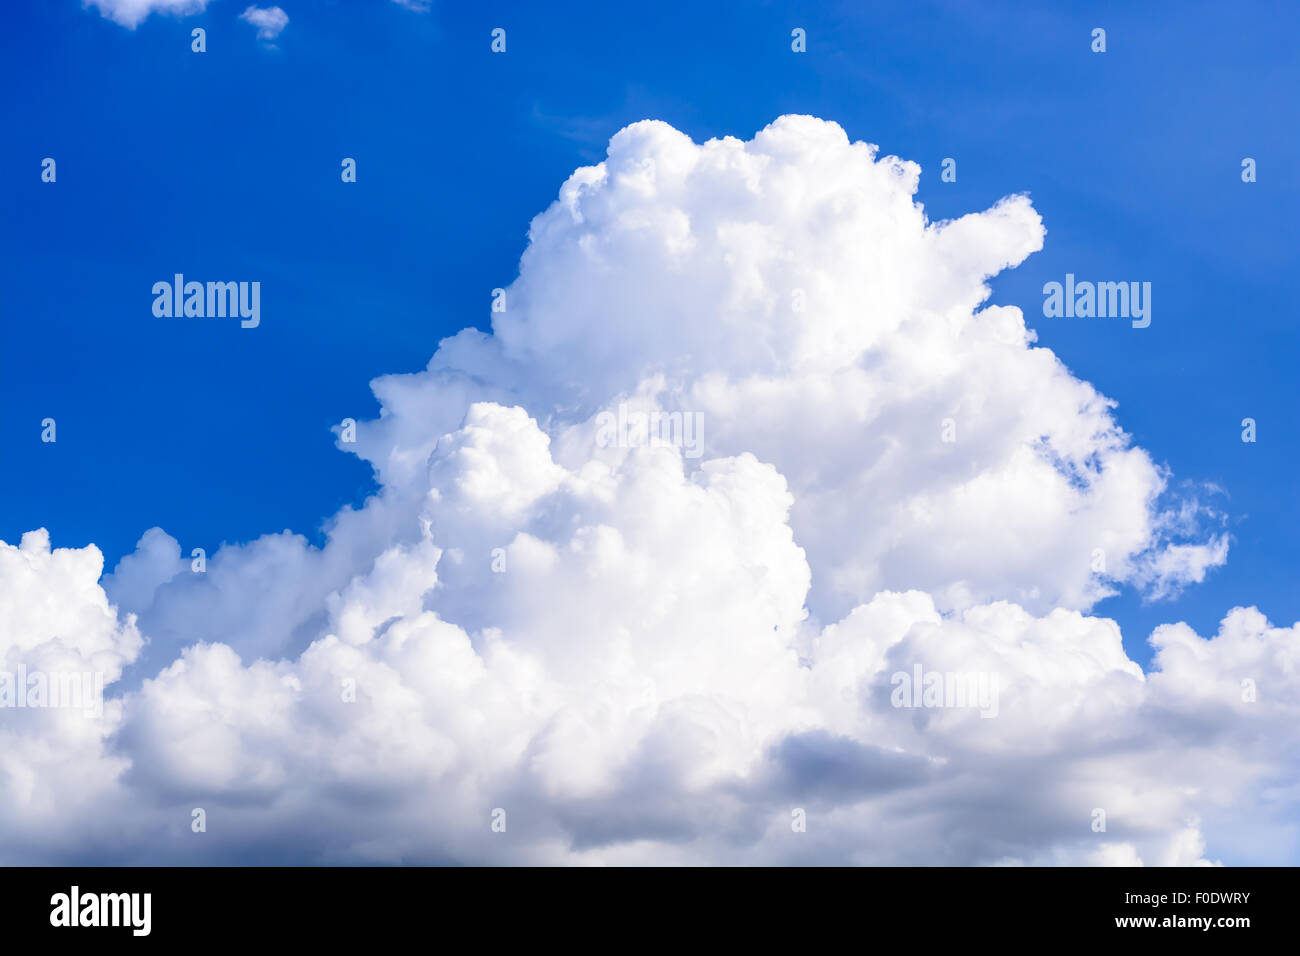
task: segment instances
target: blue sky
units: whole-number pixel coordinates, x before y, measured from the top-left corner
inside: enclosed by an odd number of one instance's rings
[[[813,113],[924,167],[919,197],[934,220],[985,208],[1006,194],[1028,191],[1048,230],[1044,249],[993,282],[994,302],[1021,306],[1041,343],[1119,404],[1118,422],[1181,482],[1214,484],[1233,539],[1228,563],[1175,600],[1148,605],[1130,591],[1095,609],[1121,621],[1130,655],[1146,663],[1145,638],[1155,624],[1185,619],[1204,634],[1235,604],[1255,604],[1279,624],[1300,618],[1294,575],[1294,357],[1300,342],[1293,316],[1297,206],[1297,8],[1285,3],[1206,6],[1007,4],[714,4],[666,9],[577,3],[558,12],[536,4],[437,5],[424,14],[389,2],[292,4],[290,24],[270,49],[224,0],[183,19],[154,15],[130,31],[69,0],[9,7],[0,67],[5,89],[0,296],[5,346],[0,353],[0,540],[45,525],[57,546],[99,545],[109,570],[149,526],[162,525],[187,551],[287,528],[317,539],[322,520],[373,489],[367,466],[334,448],[331,424],[378,413],[367,382],[379,374],[422,369],[440,339],[470,325],[487,328],[490,290],[513,280],[529,223],[575,167],[599,161],[608,137],[635,119],[662,118],[698,141],[727,134],[747,139],[781,113]],[[154,319],[150,286],[178,271],[199,279],[261,278],[264,320],[260,329]],[[1151,328],[1042,318],[1042,286],[1065,276],[1151,281],[1155,310]],[[508,28],[508,55],[490,54],[489,31]],[[357,157],[358,183],[340,184],[339,161]],[[790,54],[791,28],[807,29],[809,53]],[[40,443],[42,418],[58,420],[58,443]],[[1240,420],[1258,420],[1259,442],[1242,444]],[[207,53],[190,53],[189,31],[207,29]],[[40,182],[40,160],[57,159],[58,183]],[[940,183],[939,163],[956,157],[958,182]],[[1241,183],[1240,161],[1257,159],[1258,183]],[[1107,53],[1090,52],[1090,30],[1107,29]]]

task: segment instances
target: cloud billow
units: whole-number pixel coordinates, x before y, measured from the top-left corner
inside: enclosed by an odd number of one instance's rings
[[[468,329],[442,342],[425,371],[373,382],[384,412],[339,446],[372,464],[380,489],[363,507],[333,516],[322,549],[289,532],[222,549],[195,575],[172,538],[155,528],[100,586],[97,549],[55,550],[39,535],[1,553],[0,602],[20,608],[59,604],[76,621],[0,636],[0,652],[13,662],[52,642],[135,670],[93,734],[83,729],[66,762],[40,745],[61,726],[21,725],[5,750],[0,841],[28,861],[90,857],[117,861],[500,862],[1204,863],[1207,836],[1225,845],[1289,826],[1291,807],[1261,804],[1262,784],[1294,787],[1296,766],[1280,742],[1297,715],[1296,630],[1273,628],[1256,610],[1234,609],[1210,641],[1177,624],[1156,631],[1151,673],[1127,658],[1116,624],[1087,614],[1096,601],[1128,585],[1159,598],[1197,581],[1227,556],[1216,513],[1167,492],[1168,475],[1118,427],[1110,402],[1035,342],[1018,307],[989,304],[988,279],[1042,247],[1045,228],[1025,195],[949,222],[930,223],[914,197],[921,170],[812,117],[785,116],[746,142],[730,137],[698,144],[662,122],[640,122],[617,133],[602,164],[577,170],[531,225],[517,280],[498,297],[491,334]],[[997,674],[997,708],[896,706],[890,677],[920,665],[935,675]],[[626,422],[697,422],[698,449],[629,428]],[[65,816],[89,800],[102,810],[70,827]],[[190,832],[190,807],[206,808],[207,832]],[[65,794],[74,755],[87,769]]]

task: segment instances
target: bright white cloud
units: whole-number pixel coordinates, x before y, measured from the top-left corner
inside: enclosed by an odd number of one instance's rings
[[[142,640],[131,615],[121,615],[110,605],[98,582],[104,564],[97,548],[51,550],[48,535],[43,530],[26,533],[17,548],[0,541],[0,844],[10,853],[52,861],[98,852],[79,825],[67,826],[69,819],[85,819],[114,805],[118,781],[130,762],[109,745],[109,735],[122,723],[121,703],[108,700],[101,715],[88,715],[86,707],[28,707],[27,691],[38,686],[32,678],[51,684],[62,675],[99,674],[101,686],[111,686],[139,652]]]
[[[663,123],[638,123],[613,137],[605,164],[577,170],[531,227],[529,245],[489,336],[469,329],[443,342],[425,372],[374,381],[384,412],[345,447],[373,464],[381,489],[363,508],[335,515],[322,549],[286,532],[221,550],[195,575],[172,538],[155,528],[100,586],[97,550],[49,552],[46,538],[23,539],[21,573],[0,562],[0,597],[31,617],[52,606],[73,614],[71,646],[135,661],[122,697],[78,755],[101,811],[48,850],[22,793],[52,791],[74,767],[39,749],[41,726],[2,765],[0,839],[36,861],[82,846],[88,858],[237,859],[256,846],[259,859],[342,861],[1041,863],[1172,864],[1208,861],[1206,846],[1257,845],[1294,827],[1295,759],[1285,744],[1300,707],[1297,630],[1272,628],[1257,610],[1235,609],[1209,641],[1178,625],[1157,630],[1150,674],[1127,658],[1115,623],[1086,614],[1092,603],[1123,584],[1169,594],[1227,559],[1218,514],[1167,492],[1167,475],[1117,427],[1112,404],[1035,344],[1018,308],[988,304],[987,278],[1042,246],[1044,227],[1024,196],[948,223],[929,223],[912,198],[920,170],[811,117],[783,117],[748,143],[729,138],[698,145]],[[997,675],[996,709],[894,707],[894,674]],[[648,442],[635,425],[611,442],[601,422],[652,412],[699,416],[702,455]],[[191,807],[210,813],[203,846],[188,839]],[[495,807],[508,811],[505,835],[488,827]],[[791,831],[793,809],[807,812],[807,833]]]
[[[83,6],[96,8],[103,16],[129,28],[133,29],[154,12],[179,16],[185,16],[203,12],[211,0],[83,0]],[[288,14],[276,5],[265,9],[250,5],[239,18],[258,26],[258,38],[267,41],[274,40],[289,22]],[[418,12],[427,12],[431,6],[431,0],[392,0],[399,5]]]
[[[124,26],[133,29],[154,12],[179,16],[186,16],[204,11],[209,0],[83,0],[85,7],[93,6],[99,10],[102,15]]]
[[[283,9],[277,6],[262,8],[250,5],[239,17],[257,28],[257,38],[265,42],[270,42],[277,38],[289,22],[289,18]]]

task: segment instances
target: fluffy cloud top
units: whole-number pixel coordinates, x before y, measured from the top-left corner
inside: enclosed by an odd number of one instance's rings
[[[97,8],[103,16],[131,29],[137,26],[153,13],[169,14],[175,16],[186,16],[203,12],[211,0],[83,0],[83,6]],[[266,41],[274,40],[287,24],[289,19],[286,13],[276,5],[265,9],[250,5],[239,17],[257,27],[259,38]],[[429,9],[429,0],[393,0],[398,4],[414,10],[425,11]]]
[[[286,532],[218,551],[197,575],[158,528],[101,583],[98,551],[53,551],[39,534],[0,554],[0,603],[35,621],[49,607],[66,616],[0,641],[11,663],[45,652],[103,656],[122,694],[63,761],[44,722],[18,726],[0,769],[0,842],[26,860],[533,862],[1206,863],[1206,844],[1253,847],[1293,831],[1297,766],[1285,743],[1300,706],[1298,630],[1272,628],[1256,610],[1234,609],[1209,641],[1178,625],[1157,630],[1150,674],[1126,657],[1117,625],[1086,611],[1123,584],[1168,595],[1227,559],[1216,513],[1167,493],[1167,476],[1115,423],[1112,404],[1035,343],[1018,308],[988,304],[988,278],[1042,247],[1043,223],[1023,195],[950,222],[930,223],[914,200],[919,167],[848,139],[836,124],[789,115],[754,136],[696,144],[664,123],[639,122],[613,137],[605,163],[576,171],[530,228],[529,243],[488,335],[469,329],[443,342],[424,372],[375,380],[383,413],[344,445],[373,464],[380,491],[332,518],[322,549]],[[932,706],[899,690],[899,674],[985,678],[983,706]],[[102,810],[51,837],[44,829],[90,793]],[[207,833],[190,833],[193,807],[207,810]],[[58,782],[79,772],[79,792],[63,796]],[[506,833],[490,829],[495,808],[507,811]]]
[[[249,23],[257,28],[257,35],[260,40],[267,42],[272,41],[277,38],[289,22],[289,18],[283,9],[277,6],[266,8],[259,8],[255,6],[249,6],[240,16],[241,20]]]
[[[186,16],[204,11],[210,0],[84,0],[85,7],[93,6],[99,10],[102,15],[126,27],[133,29],[154,12],[179,16]]]

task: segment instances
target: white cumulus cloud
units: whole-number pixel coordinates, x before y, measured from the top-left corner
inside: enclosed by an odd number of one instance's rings
[[[240,15],[241,19],[257,28],[257,38],[265,42],[270,42],[277,38],[289,22],[289,18],[283,9],[277,6],[262,8],[250,6]]]
[[[31,636],[0,643],[12,665],[48,646],[107,657],[113,704],[67,755],[41,744],[57,727],[33,722],[0,766],[0,841],[17,860],[403,862],[1212,863],[1233,847],[1259,847],[1294,828],[1297,763],[1286,742],[1300,710],[1299,633],[1239,607],[1208,640],[1177,624],[1156,630],[1151,671],[1128,659],[1116,623],[1088,614],[1095,601],[1128,585],[1157,598],[1196,582],[1228,556],[1220,514],[1169,489],[1169,475],[1118,426],[1113,404],[1036,343],[1017,307],[989,304],[988,278],[1042,247],[1044,226],[1024,195],[950,222],[931,223],[913,197],[921,170],[812,117],[786,116],[745,142],[730,137],[698,144],[662,122],[637,123],[614,136],[603,164],[577,170],[531,227],[520,267],[487,334],[469,329],[443,341],[424,372],[374,381],[383,412],[343,445],[373,465],[380,490],[361,507],[334,515],[320,549],[287,532],[220,549],[198,575],[166,532],[154,528],[101,584],[97,550],[52,551],[41,533],[0,554],[0,601],[28,620],[59,612]],[[898,706],[898,674],[993,680],[989,706]],[[46,832],[90,793],[101,811]],[[698,428],[698,456],[673,439],[688,420]],[[189,839],[193,807],[208,812],[203,842]],[[650,413],[679,430],[649,441]],[[490,829],[495,808],[507,811],[506,833]]]
[[[83,6],[97,8],[103,16],[133,30],[154,12],[181,17],[203,12],[211,0],[83,0]],[[258,27],[258,38],[268,41],[275,39],[290,20],[287,15],[278,5],[267,8],[249,6],[239,17]],[[430,0],[392,0],[398,4],[413,10],[424,12],[430,10]]]
[[[126,27],[133,29],[154,12],[179,16],[185,16],[205,11],[208,0],[84,0],[85,7],[93,6],[99,10],[102,15]]]

